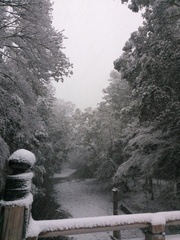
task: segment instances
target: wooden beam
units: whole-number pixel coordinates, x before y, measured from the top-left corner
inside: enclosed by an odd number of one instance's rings
[[[112,190],[113,194],[113,215],[118,215],[119,209],[119,205],[118,207],[119,203],[119,190],[117,188],[113,188]],[[113,238],[116,240],[121,240],[121,236],[120,231],[113,231]]]
[[[57,230],[51,231],[41,232],[38,237],[40,238],[53,237],[61,236],[74,235],[82,234],[93,233],[100,232],[115,231],[119,230],[132,229],[145,228],[149,227],[149,224],[139,223],[135,223],[137,224],[132,224],[126,225],[128,224],[123,225],[111,226],[110,224],[105,226],[89,227],[83,228],[75,228],[75,227],[70,229],[64,230]]]
[[[52,237],[72,235],[79,234],[102,232],[122,230],[131,229],[146,229],[148,233],[147,234],[146,239],[150,240],[161,239],[165,240],[164,233],[165,229],[165,225],[176,225],[180,223],[180,211],[172,211],[170,212],[148,213],[127,215],[105,216],[100,217],[80,218],[69,219],[53,220],[36,221],[32,220],[30,223],[28,231],[29,236],[38,236],[39,238],[48,237]],[[36,234],[34,231],[34,226],[36,226]]]

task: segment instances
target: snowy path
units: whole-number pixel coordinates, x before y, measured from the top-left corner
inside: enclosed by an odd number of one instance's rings
[[[81,181],[80,180],[62,181],[54,186],[54,195],[55,201],[61,205],[62,209],[67,211],[71,214],[73,218],[85,217],[100,216],[112,215],[113,210],[112,209],[112,193],[108,192],[102,191],[102,185],[95,180],[91,179]],[[72,240],[110,240],[112,235],[112,231],[107,233],[99,233],[73,236]],[[138,230],[124,230],[126,231],[121,231],[122,239],[133,237],[141,237],[142,233]]]
[[[77,171],[73,169],[69,169],[67,168],[63,170],[62,173],[56,174],[54,174],[53,178],[62,178],[60,179],[64,178],[67,178],[68,177],[75,172]]]
[[[101,185],[94,181],[96,180],[88,179],[89,180],[80,181],[74,180],[70,181],[66,181],[58,184],[55,187],[56,195],[55,200],[56,198],[56,201],[60,202],[64,210],[66,210],[74,217],[86,217],[99,216],[108,215],[112,214],[112,201],[111,196],[108,195],[110,194],[105,194],[101,192]]]

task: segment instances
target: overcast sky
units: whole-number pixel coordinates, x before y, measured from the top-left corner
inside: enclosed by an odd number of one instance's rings
[[[113,70],[113,61],[121,55],[123,46],[130,36],[133,31],[137,30],[142,23],[141,14],[133,13],[128,9],[127,5],[122,5],[120,0],[54,0],[53,10],[54,26],[59,30],[65,30],[64,34],[68,39],[64,41],[65,52],[74,66],[72,78],[66,78],[64,82],[55,84],[56,90],[56,97],[73,102],[78,107],[82,109],[89,107],[96,107],[103,97],[102,90],[108,86],[109,73]]]

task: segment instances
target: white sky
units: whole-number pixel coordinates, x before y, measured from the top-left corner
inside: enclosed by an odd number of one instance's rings
[[[56,97],[73,102],[78,107],[82,109],[89,107],[96,107],[103,97],[102,89],[107,87],[110,72],[113,70],[113,61],[121,55],[123,46],[130,36],[131,33],[136,30],[142,23],[141,14],[133,13],[128,9],[127,5],[122,5],[120,0],[54,0],[53,23],[57,30],[61,30],[65,29],[64,34],[68,39],[64,41],[65,52],[67,57],[69,57],[74,66],[72,77],[65,79],[64,83],[59,82],[54,84],[56,88]]]

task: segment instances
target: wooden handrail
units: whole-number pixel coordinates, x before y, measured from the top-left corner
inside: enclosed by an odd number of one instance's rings
[[[173,225],[180,224],[180,211],[175,211],[171,212],[167,212],[136,214],[129,215],[107,216],[101,217],[81,218],[69,219],[55,220],[51,220],[37,221],[31,220],[29,225],[28,236],[31,237],[40,237],[38,238],[53,237],[80,234],[99,232],[113,231],[117,230],[134,229],[142,228],[140,229],[148,229],[148,231],[155,235],[161,235],[164,237],[161,239],[165,239],[164,234],[165,229],[165,225]],[[150,239],[149,237],[145,239]],[[36,228],[36,230],[33,229]],[[35,236],[32,235],[35,234]]]
[[[62,230],[51,230],[45,231],[45,230],[38,235],[38,238],[54,237],[61,236],[75,235],[93,233],[104,232],[122,230],[127,229],[131,229],[146,228],[149,226],[148,224],[138,223],[134,224],[128,225],[120,225],[110,226],[112,225],[98,226],[98,225],[94,227],[79,227],[77,228],[73,226],[71,228]],[[94,220],[96,220],[95,218]],[[61,224],[60,225],[61,227]]]

